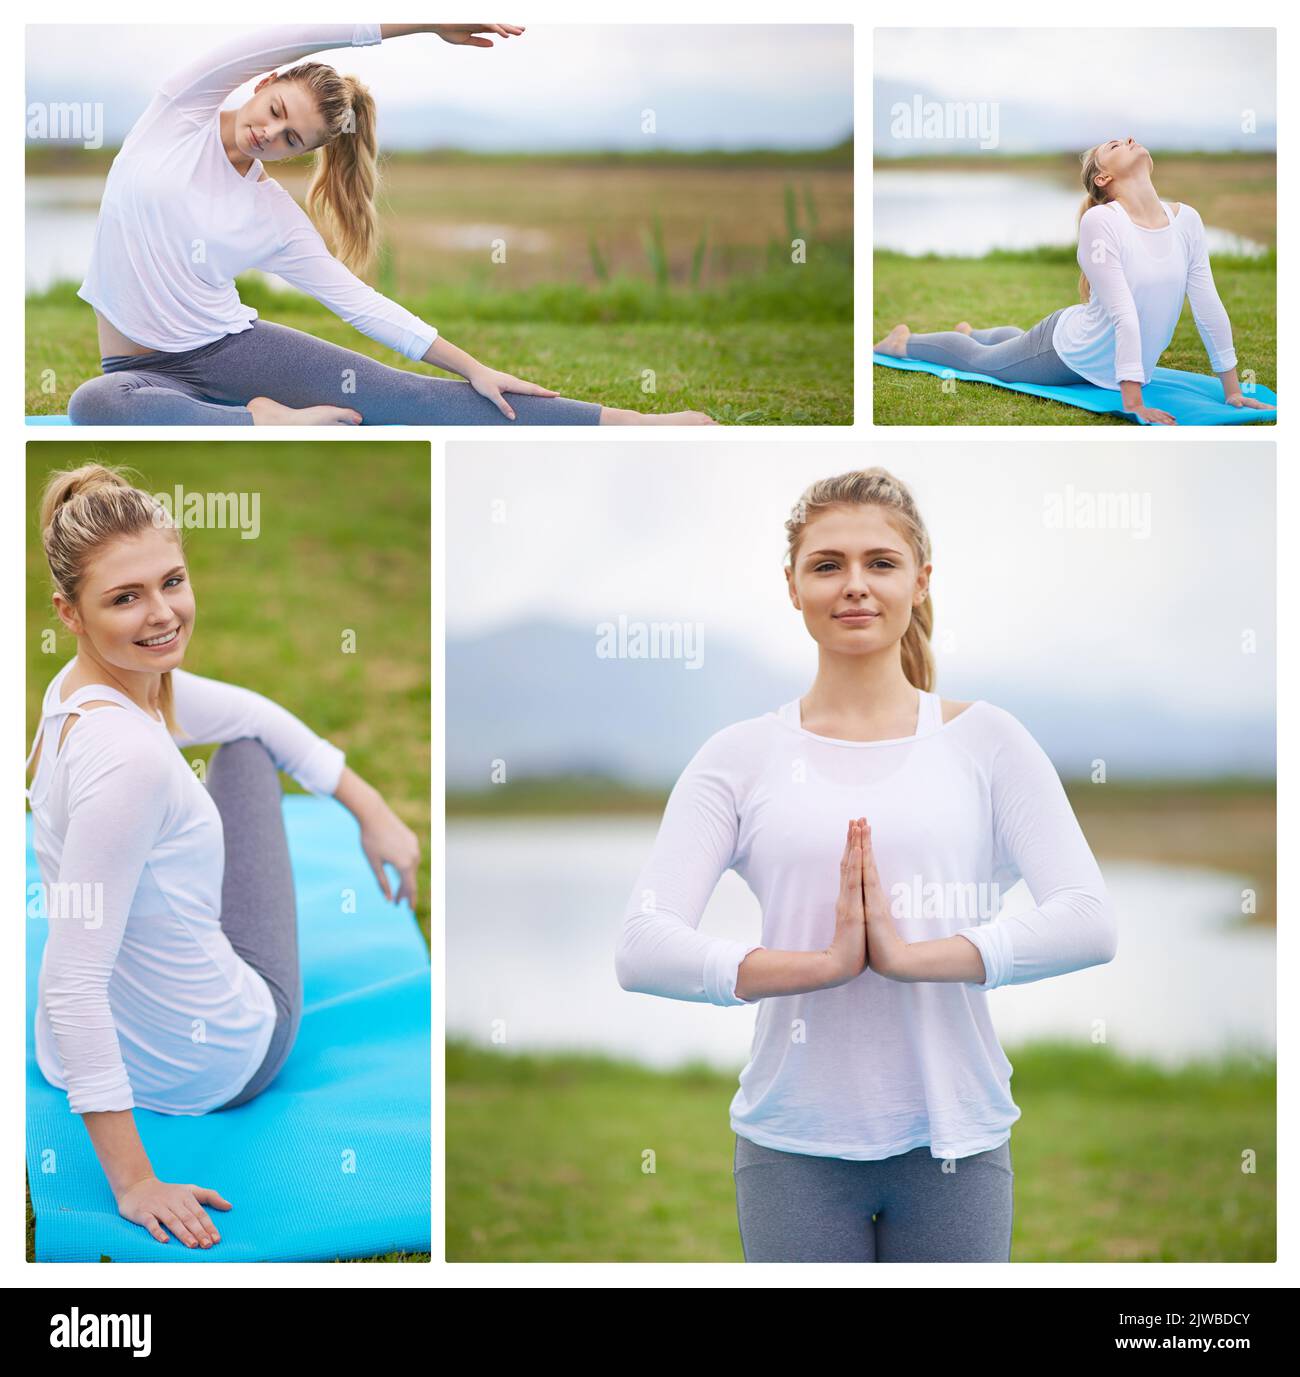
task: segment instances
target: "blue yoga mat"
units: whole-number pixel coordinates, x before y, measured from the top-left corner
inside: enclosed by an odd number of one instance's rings
[[[30,425],[55,426],[64,426],[71,425],[69,417],[63,413],[59,415],[27,416],[26,423]]]
[[[1142,388],[1145,405],[1169,413],[1182,425],[1235,425],[1276,420],[1278,412],[1232,407],[1222,401],[1222,385],[1216,377],[1159,367],[1155,368],[1151,382]],[[1092,412],[1117,414],[1144,425],[1151,424],[1123,410],[1121,394],[1117,390],[1103,389],[1088,383],[1064,386],[1005,382],[987,375],[951,369],[943,365],[873,353],[873,364],[909,371],[924,371],[943,377],[983,383],[1057,401]],[[1252,395],[1257,400],[1277,406],[1276,393],[1259,384]]]
[[[361,851],[355,819],[334,800],[291,794],[283,803],[296,884],[305,1005],[297,1041],[283,1069],[269,1087],[246,1106],[201,1116],[170,1116],[137,1109],[134,1118],[159,1178],[212,1186],[233,1204],[230,1211],[209,1210],[223,1240],[209,1250],[189,1249],[173,1237],[165,1246],[119,1215],[84,1125],[68,1108],[66,1094],[46,1083],[35,1062],[33,1026],[38,969],[47,929],[44,917],[27,921],[27,1166],[34,1210],[37,1261],[151,1262],[315,1261],[430,1250],[430,970],[427,949],[408,907],[387,904]],[[41,882],[30,840],[28,815],[27,884]],[[356,913],[340,913],[344,890],[354,890]]]

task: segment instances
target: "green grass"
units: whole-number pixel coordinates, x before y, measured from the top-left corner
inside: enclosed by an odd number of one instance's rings
[[[92,460],[134,467],[138,484],[146,489],[260,493],[260,537],[248,541],[229,529],[185,531],[185,555],[195,591],[197,616],[186,668],[270,695],[344,750],[350,766],[375,786],[422,840],[415,919],[427,946],[430,933],[430,451],[428,443],[356,441],[344,443],[168,442],[30,442],[27,457],[27,740],[32,740],[46,683],[75,650],[75,640],[61,630],[50,645],[44,637],[56,627],[35,514],[47,473]],[[356,632],[356,654],[341,653],[343,631]],[[191,760],[210,755],[205,748],[184,752]],[[33,1256],[28,1204],[28,1257]],[[427,1262],[428,1253],[400,1259]]]
[[[427,300],[406,299],[403,303],[484,362],[572,397],[645,412],[699,410],[730,424],[852,424],[852,317],[851,264],[836,259],[823,267],[787,265],[707,291],[659,287],[624,277],[594,288],[578,284],[527,287],[514,291],[448,289]],[[64,413],[75,387],[100,373],[94,315],[67,283],[27,302],[27,415]],[[413,364],[355,330],[306,296],[275,294],[262,283],[240,281],[241,298],[272,322],[304,331],[395,367],[433,374],[425,365]],[[654,373],[653,392],[642,390],[648,369]]]
[[[1049,249],[1023,254],[992,254],[980,259],[932,256],[911,257],[881,250],[875,254],[873,342],[901,321],[917,332],[948,330],[963,319],[978,328],[1011,323],[1028,328],[1061,306],[1078,302],[1078,269],[1070,249]],[[1095,414],[1048,400],[980,383],[944,382],[934,374],[873,367],[874,423],[896,425],[1133,425],[1119,416]],[[1219,258],[1213,262],[1216,284],[1231,322],[1240,371],[1253,368],[1257,382],[1276,390],[1276,255],[1271,253],[1258,258]],[[1174,337],[1160,361],[1161,366],[1208,374],[1210,365],[1186,304]]]
[[[734,1141],[726,1115],[736,1077],[699,1066],[663,1074],[608,1059],[578,1055],[518,1056],[452,1041],[447,1050],[447,1261],[742,1261],[731,1172]],[[1101,1049],[1046,1043],[1011,1050],[1014,1096],[1023,1113],[1011,1134],[1016,1185],[1012,1261],[1275,1261],[1276,1169],[1275,1070],[1271,1062],[1244,1060],[1191,1066],[1172,1073]],[[1242,1172],[1243,1152],[1256,1154],[1256,1172]],[[642,1171],[646,1152],[654,1153],[654,1173]]]

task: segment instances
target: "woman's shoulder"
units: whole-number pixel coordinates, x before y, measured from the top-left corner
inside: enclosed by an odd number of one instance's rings
[[[111,699],[95,697],[93,687],[86,698],[77,704],[78,710],[62,727],[60,755],[66,755],[72,780],[83,784],[115,775],[131,779],[135,788],[156,787],[167,777],[173,764],[172,757],[178,754],[160,725],[150,723],[142,713]]]
[[[779,710],[772,710],[763,714],[734,722],[715,731],[702,742],[695,754],[695,760],[713,763],[725,763],[729,761],[741,761],[750,755],[754,747],[760,740],[770,737],[774,727],[779,723]]]
[[[1115,226],[1124,223],[1123,209],[1115,200],[1091,205],[1080,217],[1080,226],[1081,230],[1086,226],[1094,231],[1103,226]]]
[[[963,714],[976,705],[974,701],[964,701],[940,699],[940,703],[942,715],[942,720],[945,725]]]
[[[984,699],[965,702],[943,699],[942,704],[944,726],[957,722],[967,729],[963,734],[964,738],[984,742],[994,747],[1010,743],[1021,743],[1033,740],[1032,734],[1019,717],[1006,708]]]

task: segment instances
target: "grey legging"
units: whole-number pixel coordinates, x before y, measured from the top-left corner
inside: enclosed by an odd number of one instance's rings
[[[969,335],[957,331],[911,334],[908,339],[906,357],[943,366],[959,371],[984,374],[1005,382],[1031,383],[1050,386],[1082,384],[1087,381],[1063,362],[1052,346],[1053,331],[1057,319],[1065,308],[1061,308],[1026,331],[1011,325],[975,330]]]
[[[503,394],[518,418],[512,423],[492,402],[479,395],[469,383],[398,369],[301,331],[257,319],[249,329],[185,352],[105,357],[101,362],[103,374],[80,385],[69,400],[68,419],[78,425],[253,425],[247,402],[262,395],[293,409],[325,404],[353,408],[362,415],[362,424],[447,425],[598,425],[601,404],[559,397],[547,398],[515,393]]]
[[[294,884],[281,806],[281,790],[277,768],[265,748],[256,740],[242,739],[220,746],[210,762],[207,787],[222,817],[225,861],[222,895],[221,927],[236,953],[264,978],[275,1002],[276,1020],[270,1045],[258,1070],[238,1094],[219,1108],[226,1109],[244,1104],[261,1092],[277,1075],[289,1055],[298,1032],[303,1001],[298,942]]]
[[[1009,1262],[1013,1206],[1013,1177],[1009,1141],[990,1150],[954,1160],[948,1173],[926,1145],[886,1159],[863,1161],[778,1151],[737,1136],[733,1171],[742,1244],[746,1262]]]

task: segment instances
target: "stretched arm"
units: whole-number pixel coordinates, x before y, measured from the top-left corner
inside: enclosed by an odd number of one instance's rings
[[[66,744],[71,803],[56,890],[49,898],[49,932],[41,982],[44,1000],[71,1110],[81,1116],[122,1216],[147,1228],[159,1242],[167,1242],[167,1229],[188,1246],[207,1248],[221,1238],[204,1207],[231,1208],[218,1193],[205,1187],[167,1183],[157,1179],[134,1122],[132,1089],[121,1053],[107,990],[126,931],[129,912],[145,863],[162,830],[169,805],[171,772],[152,729],[123,717],[121,708],[92,709],[75,725]],[[101,722],[101,715],[114,714],[113,722]]]
[[[1210,264],[1203,223],[1194,208],[1184,204],[1179,217],[1189,217],[1189,263],[1187,285],[1187,295],[1197,329],[1207,353],[1211,370],[1218,375],[1230,374],[1234,383],[1237,359],[1233,344],[1229,318],[1216,289]]]
[[[164,81],[159,90],[174,106],[198,120],[215,114],[230,94],[246,82],[319,51],[378,44],[381,40],[381,25],[323,24],[277,26],[238,36],[183,68]]]
[[[260,741],[280,768],[313,793],[333,796],[353,813],[359,823],[362,848],[376,876],[381,891],[390,902],[416,903],[416,871],[420,857],[419,841],[414,832],[402,822],[380,793],[346,765],[343,752],[308,728],[300,719],[268,698],[249,689],[179,670],[173,671],[174,711],[181,732],[175,738],[182,745],[232,741],[246,737]],[[385,862],[392,864],[402,879],[395,895],[384,870]]]
[[[1190,217],[1191,241],[1187,294],[1196,326],[1207,354],[1211,370],[1218,376],[1223,388],[1225,402],[1231,405],[1256,409],[1275,409],[1272,405],[1244,395],[1237,373],[1237,357],[1233,343],[1229,318],[1220,298],[1212,274],[1202,220],[1194,208],[1184,204],[1179,215]]]
[[[221,743],[248,737],[260,741],[279,768],[290,775],[304,788],[319,795],[334,795],[344,768],[344,753],[315,733],[288,710],[253,690],[178,669],[172,672],[175,717],[179,730],[174,735],[178,745]]]
[[[521,35],[524,31],[523,27],[513,25],[481,24],[386,24],[380,26],[383,38],[388,39],[423,33],[434,33],[450,44],[490,48],[494,46],[490,38],[479,36],[485,34],[494,34],[502,38]]]
[[[269,189],[276,219],[277,247],[255,266],[277,274],[317,300],[356,329],[410,359],[425,360],[438,337],[437,329],[370,287],[333,256],[311,220],[289,193],[277,184]]]
[[[1105,206],[1096,206],[1082,216],[1076,258],[1090,285],[1091,297],[1105,309],[1114,331],[1116,386],[1121,393],[1124,409],[1154,423],[1169,424],[1174,420],[1166,413],[1145,407],[1142,394],[1144,380],[1140,320],[1122,265],[1119,242]]]

